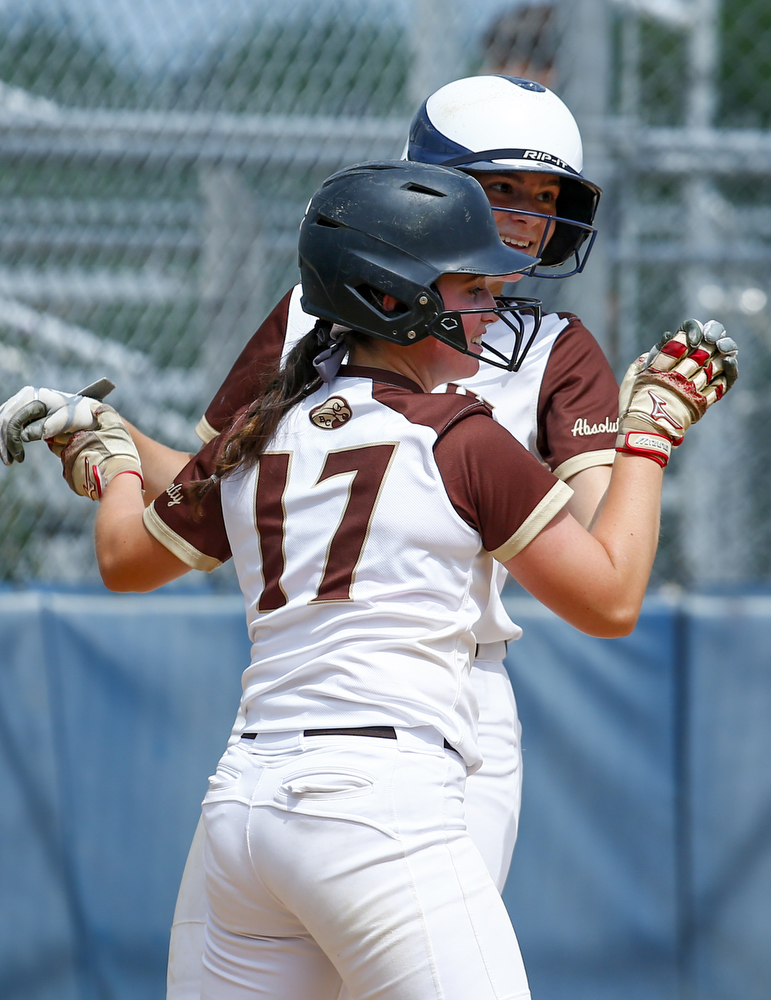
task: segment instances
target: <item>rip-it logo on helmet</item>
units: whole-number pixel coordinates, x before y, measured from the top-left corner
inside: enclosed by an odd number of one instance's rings
[[[539,150],[522,148],[513,149],[506,148],[486,150],[469,151],[459,156],[443,161],[440,165],[447,166],[459,166],[470,163],[470,157],[474,158],[473,162],[478,163],[481,158],[500,168],[502,172],[507,169],[505,164],[496,162],[502,160],[528,160],[546,164],[579,177],[580,175],[570,164],[553,154]]]
[[[552,173],[560,181],[555,214],[493,205],[493,211],[547,220],[535,256],[541,258],[527,273],[540,277],[559,278],[578,273],[584,268],[596,236],[594,218],[602,189],[583,176],[583,150],[578,126],[566,105],[553,93],[537,82],[502,76],[479,76],[454,81],[432,94],[414,117],[404,155],[409,160],[455,167],[475,175],[490,173]]]
[[[522,150],[522,159],[533,159],[543,162],[547,162],[572,173],[576,173],[570,165],[560,158],[548,153],[540,151],[527,149],[529,150]]]

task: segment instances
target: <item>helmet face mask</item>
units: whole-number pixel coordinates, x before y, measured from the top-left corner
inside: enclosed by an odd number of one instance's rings
[[[546,224],[531,268],[523,273],[529,276],[551,279],[557,279],[570,276],[583,270],[597,234],[596,229],[591,225],[557,215],[552,215],[525,210],[493,206],[493,213],[507,213],[546,220]]]
[[[481,76],[454,81],[430,96],[414,117],[405,154],[410,161],[438,163],[473,173],[549,173],[559,177],[560,187],[555,216],[526,211],[520,213],[552,220],[551,239],[542,240],[537,256],[541,258],[527,273],[538,277],[555,278],[565,277],[583,271],[596,234],[593,223],[601,192],[599,187],[582,176],[583,154],[580,134],[572,114],[557,96],[538,83],[513,77]]]
[[[429,333],[461,353],[474,357],[487,364],[507,371],[518,372],[541,326],[541,301],[533,298],[497,296],[494,308],[485,308],[454,310],[444,310],[429,324]],[[509,351],[502,351],[483,336],[481,340],[482,353],[478,354],[467,348],[462,316],[467,315],[489,315],[493,313],[512,331]],[[526,316],[532,317],[532,325],[528,324]]]
[[[304,311],[325,321],[386,340],[399,346],[409,346],[432,334],[462,353],[469,353],[463,327],[462,314],[446,309],[435,283],[442,274],[503,275],[524,272],[533,266],[534,258],[502,243],[484,190],[470,175],[445,167],[398,160],[354,165],[331,176],[311,199],[300,229],[299,255]],[[502,307],[515,334],[511,353],[485,349],[480,359],[512,371],[524,336],[525,319],[512,320],[516,306]],[[389,295],[400,304],[392,313],[383,310],[381,296]],[[535,302],[528,301],[526,311],[536,317]],[[497,311],[497,307],[471,311],[489,313]]]

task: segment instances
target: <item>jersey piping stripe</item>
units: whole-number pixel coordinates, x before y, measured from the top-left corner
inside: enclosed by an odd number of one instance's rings
[[[183,562],[194,569],[210,572],[222,565],[220,560],[202,553],[166,525],[156,513],[155,509],[152,505],[144,509],[143,516],[143,522],[150,534]]]
[[[573,490],[562,481],[558,481],[534,509],[521,526],[506,542],[490,554],[501,562],[505,562],[512,558],[524,549],[556,515],[567,503],[573,495]]]

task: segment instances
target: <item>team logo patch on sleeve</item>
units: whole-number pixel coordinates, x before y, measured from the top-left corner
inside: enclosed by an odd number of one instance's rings
[[[334,430],[348,422],[352,416],[352,409],[343,397],[331,396],[323,403],[310,411],[309,418],[314,425],[323,429]]]

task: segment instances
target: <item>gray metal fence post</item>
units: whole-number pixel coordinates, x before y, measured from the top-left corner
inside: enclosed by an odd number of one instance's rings
[[[608,191],[612,178],[612,165],[606,150],[605,125],[608,107],[609,71],[609,32],[606,0],[573,0],[559,5],[560,36],[574,39],[573,45],[560,45],[557,68],[558,80],[557,89],[576,118],[583,138],[585,175]],[[609,342],[608,302],[610,279],[608,271],[607,238],[602,229],[604,206],[602,201],[598,213],[599,233],[584,273],[569,280],[570,307],[593,333],[607,353],[612,357],[612,346]]]

